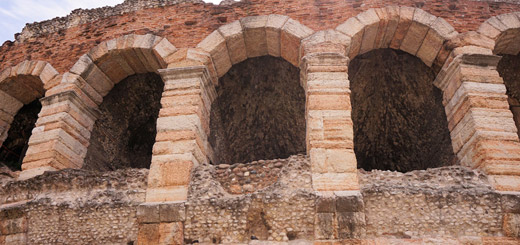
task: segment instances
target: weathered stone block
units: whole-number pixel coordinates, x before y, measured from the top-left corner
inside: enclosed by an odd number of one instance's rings
[[[265,16],[253,16],[242,18],[240,21],[242,25],[244,32],[244,38],[246,46],[247,52],[247,56],[250,58],[260,56],[268,55],[266,33],[265,26],[269,17],[264,15]]]
[[[137,240],[137,244],[140,245],[154,245],[159,244],[160,235],[159,230],[159,225],[161,224],[155,223],[153,224],[140,224],[139,226],[139,230]]]
[[[165,162],[152,162],[149,174],[149,181],[148,183],[149,187],[158,187],[177,186],[181,186],[188,185],[191,177],[191,170],[193,166],[193,162],[189,161],[179,161]]]
[[[331,191],[354,190],[359,190],[359,186],[357,173],[356,172],[352,173],[313,173],[313,184],[314,190],[321,191]]]
[[[13,116],[14,116],[23,105],[23,103],[15,98],[6,93],[2,91],[0,91],[0,100],[1,104],[0,105],[0,109],[8,113]]]
[[[177,245],[183,245],[184,243],[184,236],[183,231],[184,233],[183,223],[181,222],[174,222],[172,223],[161,223],[159,226],[159,240],[158,244]]]
[[[187,200],[188,190],[188,186],[169,186],[167,187],[148,187],[146,194],[146,202],[166,202],[185,201]]]
[[[159,204],[151,203],[146,203],[139,205],[137,208],[137,218],[139,223],[159,223],[160,221],[160,206]]]
[[[337,212],[338,234],[338,238],[342,239],[355,238],[360,238],[364,236],[366,231],[365,226],[365,214],[362,212]]]
[[[503,194],[502,197],[502,207],[504,212],[509,213],[513,213],[520,214],[520,195],[510,194]]]
[[[26,233],[17,233],[19,234],[14,234],[5,236],[5,244],[9,245],[13,244],[14,245],[18,245],[27,244],[27,240]]]
[[[236,64],[248,58],[247,57],[246,44],[244,39],[244,35],[240,21],[236,21],[229,24],[220,27],[219,30],[223,37],[225,38],[229,52],[229,54],[232,64]]]
[[[292,19],[288,19],[281,31],[281,56],[295,66],[299,68],[300,60],[300,48],[301,40],[311,35],[314,31],[307,27]]]
[[[316,215],[315,228],[315,238],[318,240],[332,240],[336,238],[335,231],[335,214],[333,213],[317,213]]]
[[[211,54],[217,73],[219,77],[224,75],[228,71],[232,65],[225,39],[218,30],[215,31],[207,37],[202,42],[197,45],[197,47]]]
[[[365,26],[364,31],[363,38],[361,42],[360,54],[366,53],[374,48],[376,37],[378,33],[379,23],[380,20],[375,10],[374,9],[370,9],[360,14],[356,18]]]
[[[280,44],[280,37],[281,29],[286,22],[290,18],[282,15],[277,15],[273,14],[268,16],[268,19],[266,25],[266,34],[268,54],[275,57],[279,57],[281,55]]]
[[[362,195],[358,192],[342,191],[337,191],[335,192],[336,198],[336,208],[337,212],[364,212],[364,204]]]
[[[520,214],[516,213],[508,213],[504,215],[504,232],[507,236],[512,237],[516,237],[520,238]]]
[[[316,200],[316,212],[319,213],[334,213],[336,210],[336,200],[333,192],[321,192],[317,195]]]
[[[180,222],[185,221],[186,217],[186,210],[184,202],[176,202],[174,203],[163,203],[159,204],[160,208],[159,214],[161,223],[162,222]]]
[[[395,49],[399,49],[403,40],[407,33],[409,28],[411,25],[413,21],[413,17],[415,10],[415,8],[409,7],[400,7],[400,19],[396,30],[392,40],[389,47]]]

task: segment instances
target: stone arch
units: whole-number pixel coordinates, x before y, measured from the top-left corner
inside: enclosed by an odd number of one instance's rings
[[[344,54],[352,60],[358,55],[375,49],[386,48],[399,49],[418,57],[429,67],[436,63],[441,68],[450,52],[442,52],[443,46],[447,40],[450,40],[458,35],[457,31],[446,21],[442,18],[434,16],[421,9],[402,6],[388,6],[383,8],[370,9],[356,16],[349,19],[337,27],[334,31],[330,30],[314,34],[323,36],[321,42],[332,44],[341,44],[345,47]]]
[[[187,51],[186,58],[190,57],[207,66],[214,82],[215,82],[217,94],[210,110],[211,118],[208,123],[213,130],[208,130],[208,136],[214,151],[213,162],[218,163],[246,162],[266,158],[281,157],[302,152],[300,148],[305,147],[304,139],[305,135],[304,104],[304,90],[298,85],[300,61],[302,57],[301,44],[302,40],[313,34],[313,30],[286,16],[272,15],[246,17],[220,27],[197,45],[198,55],[192,49]],[[295,113],[295,111],[301,112],[301,119],[294,119],[296,125],[303,125],[300,130],[294,130],[302,133],[288,133],[290,138],[297,138],[297,146],[280,142],[279,145],[267,143],[261,144],[253,144],[256,148],[245,146],[244,142],[253,142],[275,138],[272,133],[279,129],[274,122],[287,113]],[[286,86],[284,96],[274,96],[281,101],[290,98],[294,99],[283,104],[288,106],[282,110],[275,110],[281,114],[262,115],[266,111],[273,111],[274,103],[271,107],[264,100],[268,97],[280,92],[282,86]],[[239,132],[247,134],[248,140],[232,136],[226,132],[236,125],[235,121],[244,121],[232,132]],[[253,63],[257,65],[261,63],[266,65],[265,69],[260,69],[256,72],[247,72],[238,70],[254,67]],[[267,70],[277,71],[279,75],[262,78]],[[263,87],[262,94],[253,92],[253,85]],[[211,62],[207,65],[206,58],[201,54],[208,54]],[[232,147],[233,143],[251,151],[246,153],[241,147]],[[236,86],[232,84],[240,80],[243,86]],[[272,84],[278,84],[279,80],[285,81],[274,88]],[[225,117],[230,117],[234,120],[220,120]],[[269,132],[259,132],[266,128],[270,128]],[[246,111],[256,111],[252,114],[244,113]],[[254,124],[260,130],[252,130]],[[241,109],[250,107],[257,110]],[[295,91],[287,90],[295,86]],[[294,104],[294,109],[287,109]],[[240,103],[241,107],[233,107]],[[291,116],[285,116],[288,121]],[[241,91],[232,91],[236,88]],[[223,108],[236,108],[227,110]],[[247,74],[247,78],[241,75]]]
[[[316,54],[333,53],[347,58],[344,65],[348,65],[355,58],[363,54],[367,55],[371,55],[379,49],[391,49],[403,51],[417,58],[428,67],[434,71],[440,68],[448,57],[450,52],[446,42],[459,35],[452,26],[443,19],[434,16],[418,8],[391,6],[382,8],[370,9],[349,19],[340,25],[334,30],[328,30],[320,31],[302,41],[304,55],[308,56]],[[365,125],[359,117],[359,112],[358,117],[354,118],[354,124],[350,114],[345,124],[355,125],[354,131],[358,133],[359,125]],[[439,115],[444,116],[443,106],[437,95],[433,103],[440,108],[435,112]],[[356,94],[352,95],[350,82],[345,93],[348,100],[352,97],[356,101]],[[433,85],[434,77],[430,73],[429,77],[431,84],[424,84],[425,92],[430,90],[425,88]],[[327,70],[337,69],[339,75],[340,64],[335,64]],[[413,86],[407,84],[408,77],[402,81],[402,86]],[[349,102],[348,111],[360,112],[353,109]],[[343,67],[345,74],[350,69]],[[398,54],[399,59],[407,57]],[[416,135],[402,136],[412,138]],[[443,134],[444,141],[447,134]],[[412,63],[419,66],[421,63]],[[321,64],[327,64],[323,60]],[[411,111],[418,115],[417,111]],[[394,91],[398,96],[398,91]]]
[[[110,40],[101,43],[82,56],[78,60],[69,71],[57,77],[57,85],[47,91],[42,102],[43,107],[36,125],[40,130],[37,136],[31,136],[30,145],[26,158],[23,165],[24,170],[35,169],[31,175],[38,174],[43,170],[70,168],[81,168],[84,162],[92,131],[96,120],[100,115],[98,109],[104,98],[118,82],[134,74],[151,73],[158,73],[158,70],[167,66],[166,58],[177,50],[166,38],[150,34],[144,35],[129,34]],[[51,130],[46,130],[46,125],[53,125]]]
[[[210,55],[215,71],[211,71],[214,78],[222,77],[233,65],[250,58],[268,55],[275,57],[281,57],[295,66],[299,67],[302,56],[301,47],[301,41],[315,32],[313,30],[292,19],[287,16],[271,14],[273,15],[255,16],[246,17],[226,25],[222,26],[213,32],[197,45],[197,48],[206,52]]]
[[[22,107],[42,97],[46,90],[55,86],[55,77],[59,74],[49,63],[42,61],[31,61],[27,60],[20,63],[15,66],[6,68],[0,72],[0,147],[7,138],[10,127],[16,115]]]
[[[78,75],[92,88],[90,93],[95,92],[96,94],[91,96],[98,105],[101,101],[98,99],[105,96],[112,88],[118,82],[131,75],[151,72],[157,73],[159,69],[166,68],[166,58],[177,50],[166,38],[161,37],[150,34],[144,35],[129,34],[118,38],[103,42],[93,48],[79,59],[69,71],[72,74]]]
[[[478,32],[479,33],[486,37],[490,39],[488,47],[492,50],[494,54],[500,54],[517,55],[520,51],[520,12],[516,12],[514,13],[509,13],[496,16],[490,18],[480,25]]]

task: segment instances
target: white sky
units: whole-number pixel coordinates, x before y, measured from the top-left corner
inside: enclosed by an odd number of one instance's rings
[[[55,17],[62,17],[68,15],[73,10],[79,8],[87,9],[108,6],[113,6],[122,2],[125,0],[0,0],[0,45],[4,43],[7,40],[14,40],[14,34],[21,32],[26,23],[31,23],[51,19]],[[206,2],[217,4],[222,0],[203,0]]]

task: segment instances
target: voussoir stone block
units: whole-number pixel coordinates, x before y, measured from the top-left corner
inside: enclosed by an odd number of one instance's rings
[[[267,55],[268,53],[267,46],[266,31],[265,27],[269,16],[253,16],[242,18],[240,22],[243,28],[245,42],[247,51],[247,55],[249,58]]]
[[[236,64],[245,60],[248,56],[246,50],[246,46],[243,29],[240,21],[235,21],[231,23],[223,26],[218,29],[222,36],[225,38],[229,52],[229,54],[232,64]]]
[[[360,54],[366,53],[374,48],[375,43],[378,32],[379,24],[380,20],[379,17],[374,9],[370,9],[362,13],[355,17],[364,25],[364,32],[359,53]]]
[[[427,34],[431,24],[436,20],[436,17],[420,9],[415,9],[414,15],[413,17],[413,21],[410,27],[401,44],[400,49],[413,55],[417,55],[416,54],[424,40]]]
[[[166,68],[167,67],[166,58],[175,52],[177,49],[174,45],[169,42],[167,38],[163,38],[155,44],[153,48],[153,51],[159,63],[162,68]]]
[[[281,33],[281,56],[286,60],[295,66],[299,68],[300,60],[300,56],[301,40],[313,34],[314,32],[313,30],[301,24],[297,21],[292,19],[288,19],[285,24],[282,28]]]
[[[268,54],[275,57],[281,57],[281,52],[280,48],[281,44],[280,42],[281,36],[281,29],[285,24],[289,17],[281,15],[272,14],[268,16],[268,19],[266,25],[266,34]]]
[[[392,40],[390,44],[390,48],[396,49],[400,49],[402,42],[406,35],[408,31],[408,30],[413,22],[413,18],[415,10],[415,8],[409,7],[400,7],[399,12],[400,19],[396,30]]]
[[[211,54],[218,76],[222,76],[230,69],[232,65],[227,46],[226,41],[218,30],[209,35],[202,41],[197,45],[197,47]]]

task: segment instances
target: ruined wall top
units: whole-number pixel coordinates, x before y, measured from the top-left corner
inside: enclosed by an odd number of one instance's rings
[[[248,16],[254,16],[276,14],[287,16],[314,31],[334,29],[349,19],[372,8],[381,8],[387,6],[403,6],[421,9],[432,15],[443,19],[459,33],[478,30],[480,25],[491,17],[520,11],[520,0],[462,0],[454,2],[443,0],[414,1],[410,0],[362,1],[348,1],[338,0],[322,1],[318,0],[296,1],[260,0],[224,1],[218,6],[198,0],[127,0],[123,3],[115,6],[86,10],[81,9],[75,10],[68,16],[36,23],[28,24],[16,38],[15,42],[7,41],[0,48],[0,70],[17,64],[25,60],[37,60],[49,62],[60,73],[68,71],[80,57],[101,43],[127,34],[151,34],[165,38],[178,49],[193,48],[215,30],[224,25]]]
[[[68,15],[64,17],[57,17],[50,20],[26,24],[21,33],[15,36],[16,41],[22,42],[32,37],[36,37],[47,34],[56,32],[67,29],[71,27],[92,22],[112,16],[125,14],[139,10],[151,8],[155,8],[174,5],[181,3],[205,4],[202,0],[126,0],[122,3],[111,7],[110,6],[91,9],[78,9],[74,10]]]

